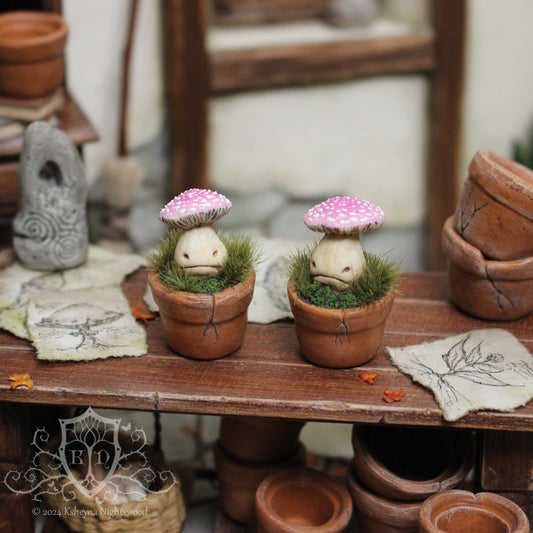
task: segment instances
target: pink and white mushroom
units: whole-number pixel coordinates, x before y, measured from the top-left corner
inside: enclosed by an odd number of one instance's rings
[[[383,223],[386,217],[385,213],[378,207],[364,200],[351,197],[344,196],[331,198],[311,208],[304,216],[304,223],[313,231],[326,233],[310,257],[310,272],[313,279],[329,286],[338,291],[346,291],[365,270],[366,262],[359,238],[360,233],[372,231],[380,227]]]
[[[227,256],[227,250],[213,228],[213,223],[227,213],[232,205],[230,200],[223,195],[207,189],[190,189],[178,195],[162,208],[159,215],[160,220],[169,225],[184,230],[177,243],[174,257],[177,264],[185,269],[188,274],[193,277],[209,277],[218,275],[222,265]]]

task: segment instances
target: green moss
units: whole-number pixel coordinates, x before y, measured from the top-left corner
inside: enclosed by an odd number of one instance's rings
[[[257,245],[249,235],[218,234],[220,238],[226,247],[228,254],[218,277],[194,278],[188,275],[184,269],[175,263],[174,256],[176,245],[182,233],[181,229],[173,229],[161,241],[158,250],[151,255],[149,268],[159,274],[162,284],[170,289],[194,293],[211,293],[218,292],[235,285],[243,281],[251,269],[256,268],[260,261],[260,252]]]
[[[365,252],[366,268],[362,276],[355,281],[348,291],[342,292],[335,291],[330,287],[319,282],[315,282],[311,279],[309,263],[311,255],[319,242],[315,242],[302,250],[298,250],[289,257],[289,281],[294,287],[299,297],[303,300],[319,307],[338,309],[344,309],[354,307],[364,306],[378,300],[391,291],[395,290],[400,280],[401,273],[399,264],[389,261],[385,255],[380,256]]]

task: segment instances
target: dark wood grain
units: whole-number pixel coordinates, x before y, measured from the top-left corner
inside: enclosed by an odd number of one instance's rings
[[[533,402],[512,412],[481,411],[467,415],[453,424],[445,422],[431,392],[415,383],[392,365],[385,347],[422,343],[482,327],[504,327],[518,337],[529,350],[533,351],[533,317],[506,323],[486,322],[469,317],[456,310],[442,295],[446,294],[446,276],[427,274],[407,275],[388,321],[382,348],[374,359],[362,367],[340,370],[321,368],[306,362],[300,354],[292,322],[288,321],[266,325],[250,324],[241,349],[229,356],[215,361],[194,361],[175,354],[165,343],[159,318],[146,324],[149,354],[140,358],[115,358],[85,363],[76,362],[54,363],[37,360],[31,345],[4,332],[0,333],[0,348],[2,355],[2,373],[7,377],[11,373],[29,371],[36,384],[34,389],[10,390],[8,381],[0,381],[0,401],[24,403],[86,405],[140,410],[228,415],[234,414],[329,421],[447,426],[528,431],[533,430]],[[145,285],[145,273],[140,271],[128,279],[124,290],[133,305],[141,303]],[[384,387],[405,389],[406,394],[400,403],[388,404],[382,400]],[[357,378],[361,370],[377,371],[380,376],[373,387]],[[416,297],[417,285],[421,287],[421,298]]]
[[[315,43],[287,46],[274,46],[233,51],[210,53],[211,79],[211,91],[216,92],[247,90],[280,86],[324,83],[371,76],[430,71],[434,67],[433,46],[433,38],[431,34],[345,41],[331,43]]]

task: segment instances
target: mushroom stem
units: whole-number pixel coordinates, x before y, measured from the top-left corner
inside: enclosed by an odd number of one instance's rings
[[[347,291],[356,279],[361,276],[364,271],[366,266],[366,262],[358,234],[351,235],[325,234],[317,246],[310,258],[310,272],[314,281],[318,281],[333,288],[338,291]]]
[[[177,265],[183,267],[188,274],[193,277],[206,277],[215,276],[219,274],[222,265],[227,256],[227,252],[226,248],[214,230],[212,224],[206,224],[201,226],[184,230],[177,243],[174,257]]]

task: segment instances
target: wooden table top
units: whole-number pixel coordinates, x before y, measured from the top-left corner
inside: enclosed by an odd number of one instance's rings
[[[292,321],[286,321],[265,325],[249,324],[243,344],[235,354],[213,361],[196,361],[177,355],[169,349],[163,337],[160,318],[146,323],[149,353],[139,358],[126,357],[86,362],[47,362],[38,360],[30,343],[0,330],[0,354],[1,362],[0,401],[37,404],[55,404],[222,415],[264,416],[322,421],[357,422],[480,428],[523,431],[533,431],[533,401],[511,412],[481,411],[469,414],[452,424],[445,421],[431,391],[417,384],[391,364],[385,346],[400,346],[436,340],[475,329],[499,327],[511,331],[533,354],[533,315],[511,322],[488,322],[467,316],[455,309],[449,300],[446,273],[406,273],[387,323],[383,345],[374,359],[360,367],[342,370],[321,368],[306,362],[300,354]],[[146,282],[146,271],[140,270],[125,280],[124,291],[132,305],[141,304]],[[36,384],[32,390],[22,387],[12,390],[7,379],[11,373],[30,372]],[[405,396],[401,401],[390,404],[382,400],[385,387],[393,389],[404,388]],[[362,371],[378,372],[379,379],[373,386],[361,381],[357,375]]]

